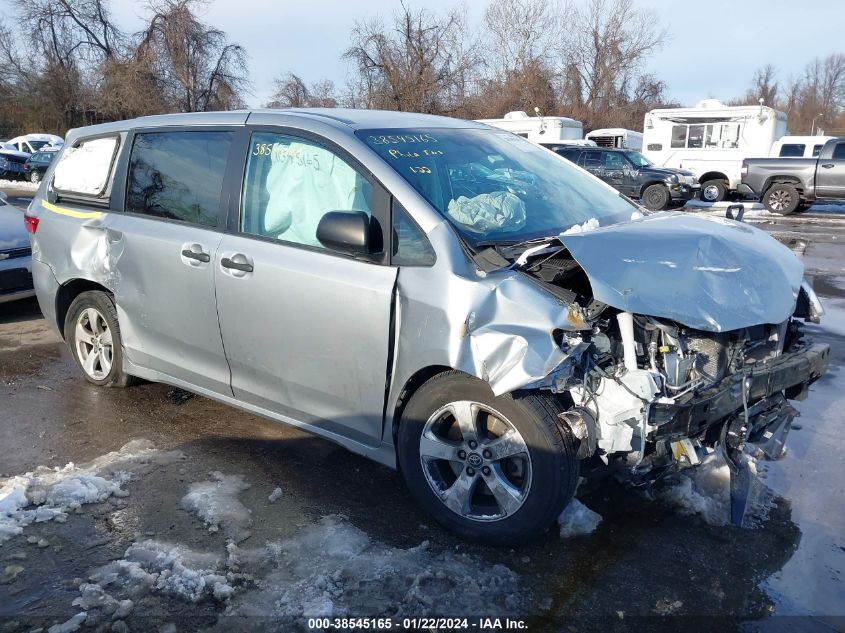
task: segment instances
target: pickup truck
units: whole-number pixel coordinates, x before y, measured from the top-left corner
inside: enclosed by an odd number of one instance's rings
[[[774,213],[786,215],[800,210],[818,200],[845,201],[845,136],[826,141],[817,158],[756,158],[744,160],[741,171],[741,184],[737,190],[741,193],[758,195],[767,210]]]

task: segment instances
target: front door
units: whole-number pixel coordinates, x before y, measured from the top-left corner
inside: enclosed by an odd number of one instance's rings
[[[845,198],[845,142],[837,142],[833,149],[832,157],[819,159],[816,174],[816,196],[820,198]]]
[[[396,270],[382,263],[383,257],[357,259],[322,246],[315,236],[318,222],[327,211],[365,211],[383,227],[389,226],[389,196],[360,172],[343,152],[324,143],[275,132],[255,131],[251,137],[236,229],[222,239],[215,268],[219,322],[232,377],[232,388],[237,398],[301,422],[306,422],[370,445],[380,443],[389,355],[391,307]]]

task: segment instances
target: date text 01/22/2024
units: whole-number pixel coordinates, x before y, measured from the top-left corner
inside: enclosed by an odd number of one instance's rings
[[[467,630],[484,631],[507,630],[527,630],[527,625],[524,620],[511,618],[486,617],[472,618],[438,618],[416,617],[395,620],[391,618],[321,618],[308,618],[307,627],[312,630],[415,630]]]

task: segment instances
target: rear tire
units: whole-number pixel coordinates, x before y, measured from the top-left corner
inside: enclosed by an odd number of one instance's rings
[[[86,291],[78,295],[69,307],[64,326],[65,339],[76,362],[89,382],[98,386],[119,387],[128,387],[133,381],[133,377],[123,372],[122,344],[116,310],[111,296],[101,291]]]
[[[671,196],[669,191],[663,184],[652,184],[645,189],[642,196],[642,202],[649,210],[663,210],[667,208],[671,201]]]
[[[500,545],[518,543],[534,538],[545,532],[572,498],[578,481],[579,464],[575,443],[567,427],[559,422],[557,415],[564,410],[553,398],[534,394],[494,396],[488,383],[462,373],[451,371],[434,377],[414,393],[404,410],[398,432],[397,449],[400,466],[408,488],[419,504],[440,524],[463,537],[474,541]]]
[[[722,180],[715,179],[709,180],[701,184],[700,195],[700,199],[705,202],[719,202],[724,200],[727,196],[728,190],[726,182]]]
[[[783,215],[788,215],[796,211],[801,203],[799,191],[793,185],[786,183],[776,183],[768,188],[762,198],[762,202],[767,210],[773,213]]]

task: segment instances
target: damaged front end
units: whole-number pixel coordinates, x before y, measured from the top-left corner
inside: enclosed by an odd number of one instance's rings
[[[801,320],[818,322],[821,307],[811,288],[803,280],[803,267],[789,250],[750,226],[661,213],[641,220],[560,238],[517,259],[513,266],[583,316],[583,325],[574,331],[558,331],[559,343],[570,354],[552,373],[526,387],[551,390],[567,409],[560,419],[580,442],[578,456],[623,466],[634,483],[648,482],[683,467],[697,464],[705,448],[720,447],[731,468],[732,520],[741,524],[750,481],[743,452],[749,442],[773,460],[783,455],[785,439],[797,411],[787,401],[805,398],[808,386],[825,372],[829,361],[829,346],[814,344],[802,334]]]

